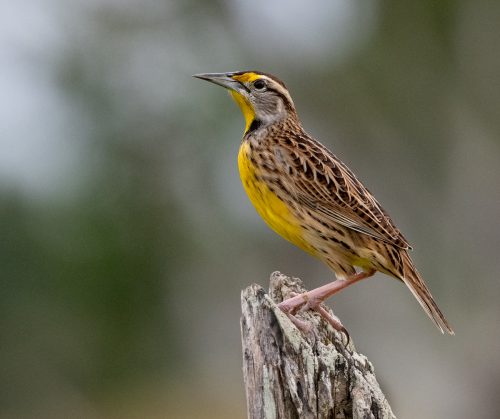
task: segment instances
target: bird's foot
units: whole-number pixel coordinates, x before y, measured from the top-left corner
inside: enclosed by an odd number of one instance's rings
[[[347,340],[348,345],[350,341],[350,336],[347,330],[343,325],[340,320],[333,312],[329,311],[322,305],[323,301],[319,300],[308,300],[300,309],[299,311],[314,310],[328,323],[337,331],[342,333],[346,336]]]
[[[338,279],[335,281],[299,295],[295,295],[281,302],[278,306],[300,330],[310,330],[310,326],[305,328],[304,322],[297,319],[294,315],[299,311],[311,309],[319,313],[321,317],[325,320],[336,330],[345,334],[349,342],[349,334],[338,318],[325,309],[322,304],[326,299],[352,284],[369,277],[375,273],[375,269],[371,269],[357,273],[345,279]]]
[[[311,326],[308,322],[298,319],[295,315],[298,310],[305,302],[305,300],[300,303],[301,296],[304,294],[299,294],[292,292],[290,298],[289,298],[278,304],[278,306],[287,316],[298,329],[305,333],[311,332]]]
[[[350,340],[350,336],[338,317],[331,313],[322,306],[323,299],[317,296],[317,294],[313,292],[306,292],[306,293],[295,295],[279,304],[278,306],[288,317],[297,328],[303,332],[306,333],[311,330],[311,326],[309,323],[299,319],[294,315],[300,312],[304,312],[308,310],[316,311],[322,318],[336,330],[344,334],[347,338],[347,344]]]

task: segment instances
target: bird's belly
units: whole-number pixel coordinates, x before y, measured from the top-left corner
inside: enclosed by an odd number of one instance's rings
[[[298,218],[294,214],[293,209],[289,206],[274,193],[260,177],[255,166],[249,157],[249,145],[243,142],[238,157],[238,163],[241,180],[245,190],[250,200],[259,214],[264,220],[273,230],[284,238],[312,255],[316,255],[316,250],[305,240],[303,229]]]

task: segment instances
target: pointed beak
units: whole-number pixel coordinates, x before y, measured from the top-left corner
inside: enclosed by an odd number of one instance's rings
[[[193,77],[208,81],[221,86],[227,89],[232,90],[239,92],[246,89],[241,83],[233,79],[232,77],[235,73],[204,73],[198,74],[193,75]]]

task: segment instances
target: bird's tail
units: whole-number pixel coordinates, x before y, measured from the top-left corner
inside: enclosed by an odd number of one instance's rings
[[[454,332],[443,314],[437,305],[432,296],[429,289],[422,279],[415,267],[407,251],[402,251],[401,253],[403,264],[404,277],[402,279],[416,298],[424,310],[442,333],[446,332],[454,336]]]

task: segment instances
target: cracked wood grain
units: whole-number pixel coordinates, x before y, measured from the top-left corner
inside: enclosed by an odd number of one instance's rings
[[[373,366],[364,355],[358,354],[352,342],[347,343],[346,337],[336,332],[315,313],[307,312],[299,314],[303,319],[311,323],[313,327],[307,335],[297,329],[284,313],[275,305],[294,293],[301,293],[305,291],[300,280],[276,272],[271,275],[269,292],[255,284],[243,290],[241,326],[243,353],[243,368],[246,391],[248,417],[252,419],[324,418],[347,419],[371,418],[376,419],[395,418],[387,400],[376,379]]]

